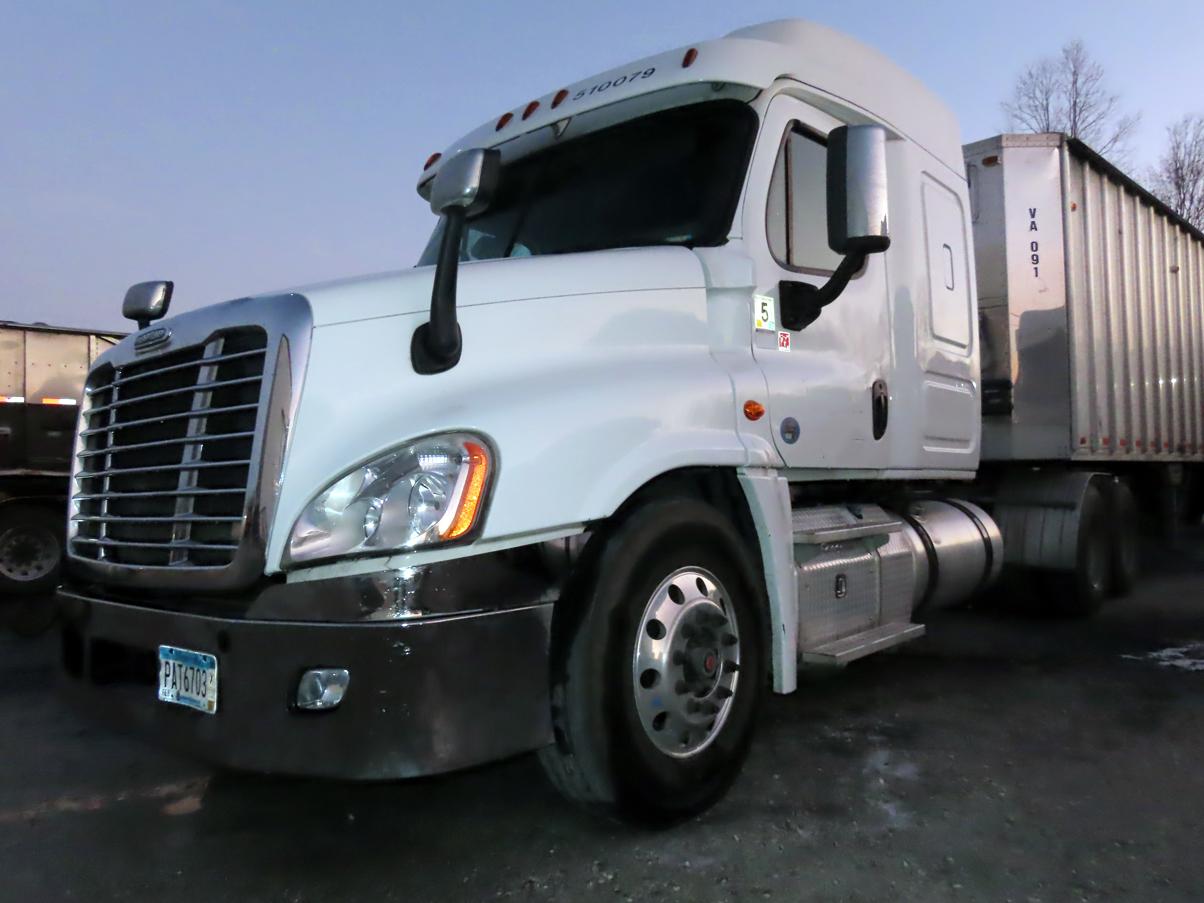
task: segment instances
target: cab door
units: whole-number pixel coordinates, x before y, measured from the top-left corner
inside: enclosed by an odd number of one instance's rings
[[[757,274],[753,300],[753,355],[766,376],[769,394],[767,407],[777,448],[788,467],[855,470],[886,468],[892,359],[885,254],[873,254],[841,295],[804,327],[783,317],[781,287],[783,282],[805,282],[820,286],[832,275],[841,258],[828,247],[826,196],[827,134],[843,122],[795,98],[779,94],[768,104],[754,156],[744,208],[744,237]]]

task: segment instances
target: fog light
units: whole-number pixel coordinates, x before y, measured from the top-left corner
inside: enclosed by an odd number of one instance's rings
[[[296,706],[303,710],[327,710],[336,708],[341,702],[349,683],[350,675],[348,669],[336,668],[319,668],[307,670],[301,677],[297,687],[296,698]]]

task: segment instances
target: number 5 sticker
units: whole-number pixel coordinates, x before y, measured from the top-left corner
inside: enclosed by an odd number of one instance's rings
[[[753,310],[754,328],[757,330],[776,331],[775,301],[771,296],[759,295],[754,294],[753,299]]]

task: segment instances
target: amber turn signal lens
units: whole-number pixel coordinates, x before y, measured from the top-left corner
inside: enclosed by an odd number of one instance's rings
[[[755,421],[760,419],[765,414],[766,410],[762,404],[756,401],[751,400],[744,402],[743,411],[746,418],[751,421]]]
[[[487,450],[477,443],[465,442],[464,448],[468,456],[468,471],[456,514],[450,526],[442,536],[445,541],[460,538],[470,531],[476,522],[483,497],[486,482],[489,470],[489,456]]]

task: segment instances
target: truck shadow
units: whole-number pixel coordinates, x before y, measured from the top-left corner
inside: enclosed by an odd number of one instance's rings
[[[31,638],[44,635],[54,627],[57,620],[57,607],[54,598],[49,596],[11,597],[0,596],[0,630],[6,630],[20,637]]]

